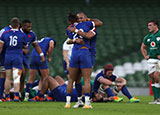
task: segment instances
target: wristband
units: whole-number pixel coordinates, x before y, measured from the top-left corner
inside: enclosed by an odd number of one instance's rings
[[[116,85],[116,83],[114,82],[112,82],[112,85]]]
[[[41,56],[44,56],[44,54],[42,53],[38,54]]]
[[[88,18],[87,17],[87,21],[90,21],[92,19]]]
[[[78,33],[79,30],[77,29],[76,28],[74,32],[77,33]]]

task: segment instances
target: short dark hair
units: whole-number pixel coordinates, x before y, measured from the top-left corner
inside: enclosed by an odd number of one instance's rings
[[[159,26],[158,21],[154,20],[150,20],[149,22],[148,20],[148,23],[152,23],[150,22],[155,23],[153,24]]]
[[[70,13],[68,15],[68,22],[69,20],[72,24],[76,22],[77,22],[77,20],[78,18],[76,14]]]
[[[18,18],[16,17],[15,17],[11,19],[10,23],[12,27],[13,28],[17,28],[20,24],[20,22]]]
[[[26,24],[27,23],[31,23],[31,21],[27,19],[26,19],[22,21],[22,26]]]

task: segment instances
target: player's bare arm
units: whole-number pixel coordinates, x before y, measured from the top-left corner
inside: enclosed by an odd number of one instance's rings
[[[22,50],[25,55],[28,53],[28,46],[27,45],[22,47],[24,48]]]
[[[147,53],[147,49],[146,51],[147,46],[143,43],[141,45],[141,52],[145,59],[148,60],[149,59],[149,55]]]
[[[93,19],[87,18],[87,21],[93,21],[95,23],[95,27],[99,27],[103,25],[103,22],[98,19]]]
[[[45,58],[43,53],[37,42],[33,42],[35,43],[32,43],[35,49],[39,54],[41,58],[41,62],[45,61]]]
[[[0,53],[1,53],[4,43],[0,41]]]
[[[63,50],[63,57],[65,61],[67,64],[67,70],[69,70],[69,60],[67,56],[68,52],[68,50]]]
[[[51,57],[52,52],[54,49],[54,42],[52,41],[50,41],[49,46],[49,50],[48,48],[47,54],[48,62],[52,61],[51,60],[50,55]]]
[[[101,84],[108,85],[116,85],[116,83],[109,80],[105,78],[101,77],[100,79],[99,77],[99,81]]]
[[[75,27],[70,27],[69,30],[70,32],[74,32],[87,39],[90,39],[94,37],[95,35],[96,34],[92,31],[87,32],[83,32],[80,30],[79,30],[74,26]]]
[[[86,43],[84,42],[83,39],[78,38],[74,39],[69,39],[68,37],[67,44],[72,44],[76,43],[82,45]]]

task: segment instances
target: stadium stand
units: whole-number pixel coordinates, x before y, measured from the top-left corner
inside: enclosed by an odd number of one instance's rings
[[[33,30],[37,34],[38,40],[42,37],[49,36],[54,37],[57,42],[57,46],[53,53],[52,60],[50,67],[51,75],[55,76],[55,75],[59,74],[63,76],[65,75],[63,71],[62,62],[62,46],[63,42],[66,38],[65,34],[65,30],[68,26],[67,19],[67,13],[72,12],[85,12],[88,17],[98,18],[102,20],[104,23],[102,27],[98,29],[97,51],[96,60],[94,71],[98,69],[103,68],[107,63],[111,63],[115,66],[118,65],[122,65],[126,62],[130,62],[132,63],[136,62],[140,62],[143,58],[140,52],[140,45],[142,41],[144,36],[147,32],[146,25],[148,20],[152,19],[156,19],[159,21],[160,17],[159,13],[160,9],[158,0],[147,1],[145,0],[136,0],[132,1],[128,0],[90,0],[90,3],[86,3],[85,0],[80,0],[75,2],[75,0],[30,0],[24,1],[14,0],[12,1],[8,0],[4,0],[0,5],[0,28],[7,26],[10,19],[15,16],[19,17],[21,21],[22,20],[27,18],[31,20],[33,24]],[[126,78],[131,81],[131,86],[133,86],[134,79],[132,75],[127,74]],[[136,73],[134,76],[144,76],[144,74]]]

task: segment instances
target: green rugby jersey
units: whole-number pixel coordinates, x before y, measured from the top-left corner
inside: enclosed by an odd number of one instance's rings
[[[150,57],[150,58],[157,59],[157,55],[160,54],[160,29],[158,32],[154,34],[150,33],[144,37],[143,43],[147,46],[148,46],[148,48],[147,52]]]

